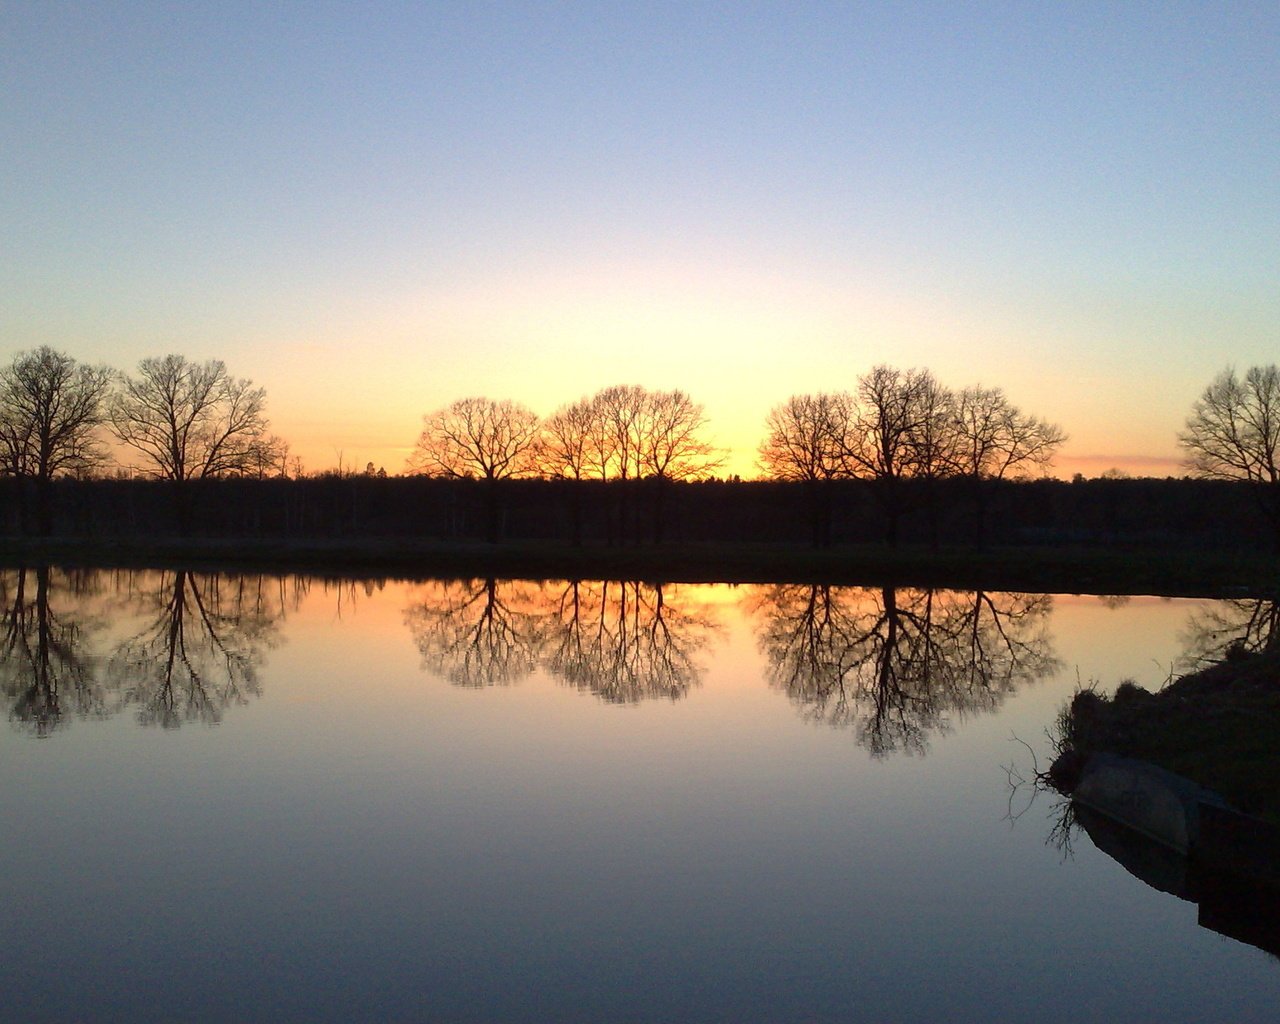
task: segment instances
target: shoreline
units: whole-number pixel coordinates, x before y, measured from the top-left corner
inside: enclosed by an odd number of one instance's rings
[[[1079,690],[1062,712],[1057,727],[1058,755],[1047,776],[1059,791],[1073,792],[1096,757],[1120,757],[1148,763],[1221,796],[1233,808],[1280,823],[1280,794],[1275,783],[1277,763],[1273,740],[1280,715],[1280,648],[1269,640],[1260,652],[1232,648],[1224,659],[1185,674],[1152,693],[1126,680],[1108,698],[1091,689]],[[1182,799],[1189,808],[1205,798],[1199,795]]]
[[[837,585],[934,587],[947,589],[1114,595],[1225,598],[1260,597],[1280,593],[1280,564],[1273,556],[1248,552],[1180,551],[1145,547],[1013,546],[932,548],[924,545],[843,544],[824,549],[792,544],[680,543],[628,546],[582,545],[528,541],[500,543],[238,538],[157,538],[151,541],[0,538],[0,564],[50,564],[96,568],[201,568],[407,578],[495,576],[526,579],[637,579],[666,583],[791,583]]]

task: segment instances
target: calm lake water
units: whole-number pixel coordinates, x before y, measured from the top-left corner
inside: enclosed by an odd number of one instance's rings
[[[1202,601],[790,586],[652,586],[631,583],[365,582],[204,574],[0,571],[5,630],[0,685],[10,725],[0,732],[0,912],[2,1016],[12,1020],[573,1020],[1182,1021],[1275,1019],[1280,961],[1197,925],[1195,906],[1144,885],[1077,832],[1063,844],[1056,800],[1011,786],[1008,765],[1025,776],[1050,757],[1045,732],[1080,681],[1158,683],[1247,631],[1254,606]]]

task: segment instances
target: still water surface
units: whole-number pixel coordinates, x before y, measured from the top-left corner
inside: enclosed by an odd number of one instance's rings
[[[1077,834],[1063,845],[1055,800],[1011,788],[1008,765],[1025,775],[1050,753],[1045,731],[1080,681],[1158,683],[1257,627],[1257,606],[1219,602],[788,586],[652,586],[631,583],[361,582],[207,574],[0,571],[5,630],[0,685],[10,724],[0,732],[0,931],[7,945],[0,980],[5,1019],[22,1020],[1156,1020],[1269,1020],[1280,994],[1280,964],[1270,955],[1197,926],[1195,906],[1147,887]]]

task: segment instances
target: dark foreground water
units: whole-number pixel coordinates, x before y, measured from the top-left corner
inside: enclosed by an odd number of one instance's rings
[[[1063,836],[1054,800],[1010,784],[1034,766],[1021,736],[1047,764],[1046,728],[1080,681],[1157,683],[1266,621],[1251,604],[836,588],[454,583],[378,584],[173,573],[0,572],[5,620],[0,685],[10,724],[0,732],[0,1016],[7,1020],[727,1020],[1272,1020],[1280,990],[1280,961],[1197,925],[1195,906],[1142,884],[1078,832]]]

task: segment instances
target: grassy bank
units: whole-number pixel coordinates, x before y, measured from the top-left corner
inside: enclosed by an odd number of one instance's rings
[[[1280,749],[1275,741],[1280,734],[1280,648],[1257,654],[1237,653],[1220,663],[1182,677],[1155,694],[1124,682],[1110,700],[1089,689],[1078,693],[1060,720],[1058,740],[1066,758],[1081,764],[1092,753],[1103,751],[1148,761],[1218,792],[1241,811],[1280,822]]]
[[[297,541],[157,538],[146,542],[10,539],[0,540],[0,559],[8,563],[148,567],[222,568],[405,577],[619,578],[671,582],[785,582],[1107,594],[1144,594],[1219,597],[1262,596],[1280,592],[1280,567],[1274,558],[1237,553],[1059,546],[932,549],[926,546],[842,545],[826,549],[784,544],[679,544],[611,547],[529,542],[503,544],[301,540]]]

